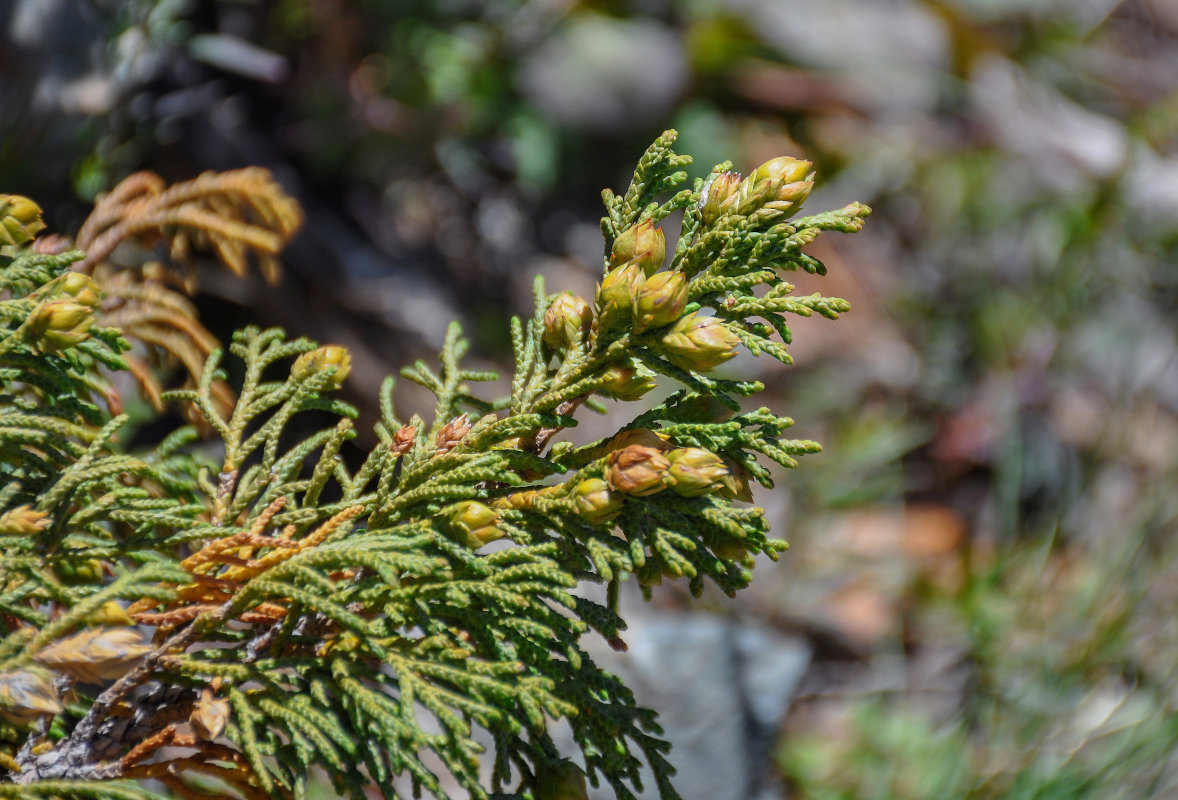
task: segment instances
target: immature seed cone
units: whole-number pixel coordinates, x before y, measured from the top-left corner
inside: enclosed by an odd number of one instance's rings
[[[668,473],[672,489],[678,494],[685,497],[698,497],[720,490],[724,487],[724,480],[729,476],[729,472],[720,457],[710,451],[699,448],[684,448],[671,451],[667,455],[670,465]]]
[[[702,220],[706,226],[711,226],[726,210],[725,202],[737,188],[741,181],[741,174],[729,171],[717,174],[710,178],[701,197],[699,207]]]
[[[537,767],[535,800],[586,800],[587,794],[585,775],[583,771],[570,761],[566,760],[556,765]]]
[[[35,308],[29,320],[28,336],[44,350],[59,350],[74,346],[86,340],[89,336],[89,330],[94,322],[94,308],[68,300],[45,300]]]
[[[556,485],[543,487],[538,489],[527,489],[494,499],[491,504],[495,510],[509,509],[533,509],[543,502],[563,493],[568,488],[563,485]]]
[[[545,327],[544,342],[554,349],[564,349],[570,347],[579,334],[583,342],[590,329],[593,319],[593,311],[585,300],[571,292],[566,291],[559,294],[548,307],[544,320]]]
[[[611,366],[601,375],[605,383],[599,391],[612,398],[623,401],[635,401],[657,386],[653,376],[639,373],[634,367]]]
[[[596,302],[598,313],[598,332],[632,324],[634,295],[644,279],[643,269],[637,263],[631,263],[612,270],[604,276],[597,290]]]
[[[666,244],[663,231],[655,226],[651,220],[646,220],[627,229],[615,239],[610,256],[610,264],[615,267],[630,263],[637,263],[647,277],[659,270],[665,259]]]
[[[727,207],[742,215],[750,214],[768,203],[784,204],[776,206],[782,210],[791,208],[795,213],[809,194],[813,185],[810,179],[811,162],[784,156],[770,160],[761,165],[742,181],[737,190],[726,202]]]
[[[32,509],[30,505],[25,504],[11,509],[0,516],[0,535],[30,536],[40,533],[52,523],[48,513]]]
[[[41,209],[37,204],[28,198],[16,195],[0,195],[0,246],[20,245],[32,240],[46,226],[41,218]]]
[[[779,189],[775,197],[775,201],[781,203],[788,203],[791,210],[789,215],[796,213],[808,197],[813,188],[813,181],[807,180],[784,184]]]
[[[681,317],[688,300],[688,283],[685,275],[678,271],[668,271],[655,274],[645,280],[636,290],[634,308],[634,331],[639,332],[672,324]]]
[[[667,473],[670,463],[659,449],[641,445],[630,445],[610,453],[607,459],[606,477],[610,487],[616,491],[636,496],[648,496],[661,491],[668,486],[668,477]]]
[[[27,667],[17,670],[0,673],[0,716],[12,723],[19,725],[27,724],[42,716],[59,714],[64,710],[58,693],[53,682],[53,675],[49,671],[36,667]]]
[[[502,538],[505,534],[498,526],[499,520],[498,514],[492,509],[479,501],[463,501],[452,506],[446,517],[450,528],[459,542],[472,549],[478,549],[484,545]]]
[[[337,345],[326,345],[300,355],[292,365],[291,374],[297,380],[302,380],[333,367],[335,368],[331,381],[334,388],[340,388],[350,372],[350,355],[344,347]]]
[[[574,495],[574,502],[577,514],[586,521],[592,523],[606,523],[617,517],[623,509],[624,501],[622,497],[612,491],[604,480],[597,478],[587,478],[577,484]]]
[[[763,163],[752,172],[749,177],[754,183],[764,180],[770,180],[778,186],[805,180],[812,168],[812,162],[788,156],[780,156]]]
[[[79,304],[93,308],[98,306],[101,298],[101,293],[97,284],[87,275],[72,271],[65,274],[54,295],[62,299],[69,299]]]
[[[684,369],[706,372],[736,356],[740,339],[717,318],[700,316],[696,311],[681,318],[662,338],[662,343],[667,349],[667,358],[676,365]]]

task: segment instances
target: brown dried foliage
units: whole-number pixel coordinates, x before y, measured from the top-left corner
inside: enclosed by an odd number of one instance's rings
[[[178,588],[175,599],[164,605],[153,599],[140,600],[130,606],[127,611],[136,622],[158,626],[157,638],[178,625],[196,618],[202,614],[215,612],[250,580],[297,554],[322,543],[341,526],[358,516],[364,510],[359,505],[337,513],[301,539],[291,539],[295,528],[289,525],[278,537],[266,535],[272,519],[285,505],[285,497],[278,497],[256,518],[249,529],[225,538],[213,540],[181,563],[192,576],[192,582]],[[288,609],[280,602],[264,602],[239,614],[237,619],[246,624],[271,624],[284,618]]]
[[[100,627],[85,630],[53,643],[36,654],[35,659],[44,665],[85,683],[98,684],[122,677],[144,655],[152,649],[149,644],[135,628],[106,628]]]
[[[226,266],[242,277],[248,272],[249,254],[254,253],[263,277],[274,284],[280,273],[277,255],[302,223],[302,213],[296,201],[286,195],[267,170],[256,167],[221,173],[208,173],[168,188],[161,177],[149,172],[136,173],[120,183],[97,203],[76,237],[76,245],[88,254],[78,267],[87,274],[108,258],[121,243],[136,239],[149,246],[163,238],[171,239],[171,257],[177,262],[186,263],[193,246],[212,249]]]
[[[209,354],[219,343],[197,319],[196,310],[187,297],[196,289],[191,256],[195,248],[211,250],[224,265],[240,277],[248,273],[252,257],[266,282],[273,284],[281,275],[277,256],[303,222],[298,203],[284,192],[266,169],[250,168],[222,173],[205,173],[193,180],[168,187],[160,176],[145,171],[128,177],[98,201],[76,237],[75,246],[87,255],[75,268],[94,277],[105,295],[101,308],[100,324],[121,329],[128,339],[140,341],[146,352],[126,355],[131,372],[152,404],[159,410],[162,387],[151,367],[178,361],[194,382],[198,380]],[[185,270],[178,275],[157,261],[148,261],[139,269],[119,269],[112,259],[120,245],[132,244],[149,249],[166,242],[171,261]],[[225,384],[214,385],[214,400],[225,410],[231,406],[234,396]]]
[[[435,446],[438,455],[447,452],[461,442],[469,432],[472,426],[466,413],[446,423],[438,432],[435,437]]]

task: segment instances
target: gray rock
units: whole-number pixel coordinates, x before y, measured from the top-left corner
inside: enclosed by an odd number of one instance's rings
[[[791,62],[831,73],[856,102],[882,116],[904,117],[912,112],[932,109],[939,95],[940,71],[949,63],[949,40],[944,23],[920,3],[909,0],[872,0],[825,0],[819,4],[802,0],[726,0],[725,6],[744,17],[760,38]]]
[[[634,690],[638,703],[655,710],[672,746],[670,761],[678,771],[674,784],[685,800],[752,800],[782,796],[767,769],[781,723],[810,661],[811,649],[807,640],[785,636],[755,622],[699,613],[680,613],[657,610],[636,600],[625,602],[624,616],[629,622],[627,653],[614,652],[603,642],[589,641],[587,648],[599,665],[619,676]],[[589,793],[594,800],[612,799],[612,793],[606,787]],[[657,791],[649,784],[639,798],[657,798]]]
[[[1070,191],[1086,183],[1089,178],[1103,179],[1113,177],[1125,167],[1129,148],[1128,134],[1116,120],[1082,107],[1051,87],[1023,71],[1014,63],[999,56],[990,56],[980,62],[971,76],[971,101],[980,118],[988,124],[1003,147],[1021,158],[1023,166],[1031,168],[1043,183],[1059,191]]]
[[[621,20],[589,15],[580,15],[541,45],[522,67],[520,85],[531,101],[551,119],[566,124],[598,131],[626,131],[665,117],[686,87],[689,77],[687,61],[678,38],[666,26],[647,20]]]

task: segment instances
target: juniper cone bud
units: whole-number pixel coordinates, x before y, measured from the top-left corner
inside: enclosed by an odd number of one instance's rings
[[[808,197],[813,187],[813,181],[808,180],[785,184],[779,189],[776,197],[776,201],[790,203],[790,207],[795,210],[791,214],[797,211]]]
[[[629,228],[616,238],[611,251],[610,264],[615,267],[630,263],[637,263],[647,277],[662,267],[665,257],[666,245],[663,230],[655,227],[653,221],[648,219]]]
[[[76,345],[86,340],[89,336],[88,332],[94,321],[94,313],[91,307],[65,299],[43,301],[31,314],[28,330],[30,337],[51,349],[62,349]]]
[[[700,202],[700,208],[701,218],[705,225],[710,226],[720,217],[724,210],[724,203],[737,188],[741,181],[741,174],[729,171],[717,174],[710,178]]]
[[[784,156],[765,162],[744,179],[727,203],[737,214],[750,214],[767,203],[776,202],[790,202],[795,211],[808,196],[813,184],[806,179],[812,166],[811,162]]]
[[[602,375],[604,383],[599,391],[615,399],[623,401],[636,401],[656,386],[654,378],[648,375],[641,374],[633,367],[611,366]]]
[[[88,276],[78,272],[71,272],[66,273],[58,287],[57,294],[61,298],[70,297],[74,302],[91,307],[96,307],[100,300],[100,291],[96,283]]]
[[[331,383],[334,388],[340,388],[350,372],[350,355],[344,347],[337,345],[326,345],[302,354],[295,361],[291,370],[291,376],[298,380],[306,379],[331,367],[335,367]]]
[[[554,349],[562,349],[570,347],[580,332],[583,341],[590,328],[593,318],[593,311],[585,300],[571,292],[566,291],[559,294],[549,306],[545,314],[544,342]]]
[[[671,451],[667,455],[670,465],[668,473],[672,489],[678,494],[685,497],[696,497],[708,494],[723,488],[723,482],[729,473],[721,458],[708,450],[697,448],[683,448]]]
[[[498,540],[505,535],[498,527],[499,518],[496,512],[484,504],[476,501],[463,501],[453,506],[448,514],[448,521],[451,529],[461,543],[472,549],[477,549],[488,543]]]
[[[11,509],[0,516],[0,535],[31,536],[41,532],[50,525],[49,513],[35,510],[28,504]]]
[[[41,219],[41,208],[35,203],[26,197],[14,195],[0,195],[0,246],[9,245],[20,245],[32,240],[46,226]]]
[[[632,319],[634,295],[644,279],[644,273],[638,264],[632,263],[612,270],[604,276],[597,292],[598,326],[599,331],[615,327],[622,323],[629,324]]]
[[[668,470],[670,463],[659,449],[641,445],[631,445],[612,452],[608,455],[606,476],[610,487],[617,491],[636,496],[648,496],[663,490],[668,484]]]
[[[694,312],[681,318],[662,338],[662,343],[667,349],[666,357],[674,364],[684,369],[706,372],[733,358],[741,340],[717,318],[700,316]]]
[[[788,156],[780,156],[772,159],[762,164],[751,173],[749,178],[756,182],[763,180],[770,180],[775,182],[778,186],[789,183],[804,181],[812,168],[812,162]]]
[[[680,271],[659,272],[646,279],[638,288],[635,294],[635,331],[639,332],[668,325],[679,319],[682,315],[688,299],[688,286],[686,276]]]
[[[566,760],[557,765],[537,769],[537,784],[535,796],[536,800],[586,800],[587,794],[585,775],[583,771],[570,761]]]
[[[623,498],[611,491],[606,481],[599,478],[587,478],[577,484],[574,496],[574,502],[577,514],[586,521],[592,523],[603,523],[613,520],[621,512],[624,502]]]

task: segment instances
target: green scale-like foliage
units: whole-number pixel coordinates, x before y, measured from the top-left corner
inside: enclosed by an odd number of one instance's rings
[[[48,257],[10,246],[1,251],[0,352],[0,510],[11,523],[0,539],[0,606],[6,637],[0,644],[2,797],[305,796],[313,776],[325,774],[340,795],[361,798],[368,786],[395,798],[394,778],[438,797],[454,784],[474,798],[578,797],[582,773],[626,799],[642,788],[640,771],[647,766],[663,798],[677,798],[656,717],[583,650],[582,637],[594,632],[620,647],[624,623],[615,609],[618,583],[634,574],[645,591],[664,578],[685,578],[697,594],[709,579],[729,595],[748,584],[756,553],[775,559],[786,544],[770,537],[762,510],[743,502],[749,479],[772,487],[767,461],[790,467],[816,443],[781,438],[792,422],[765,409],[740,410],[762,384],[721,378],[667,335],[675,325],[604,324],[601,303],[565,341],[553,336],[552,297],[537,280],[535,317],[511,322],[516,360],[511,395],[498,401],[476,397],[469,385],[495,377],[460,366],[467,343],[452,325],[436,372],[421,361],[402,373],[438,398],[432,421],[397,418],[391,377],[382,390],[378,443],[354,471],[339,455],[353,435],[354,410],[330,396],[349,368],[342,350],[252,327],[236,334],[228,353],[244,364],[244,378],[232,413],[220,414],[210,388],[226,374],[214,352],[198,386],[167,396],[194,409],[224,448],[219,466],[185,453],[196,432],[180,430],[147,456],[124,455],[114,442],[124,420],[94,403],[106,386],[97,367],[119,368],[119,332],[91,328],[83,342],[52,348],[30,333],[28,321],[79,253]],[[687,180],[669,131],[645,153],[624,196],[605,195],[606,272],[618,269],[616,241],[627,231],[682,210],[685,221],[669,267],[690,280],[680,316],[711,308],[725,343],[789,362],[787,314],[837,316],[847,304],[831,297],[793,297],[779,272],[823,267],[800,249],[824,230],[857,231],[866,207],[790,220],[804,196],[785,200],[755,172],[718,215],[708,189],[725,168],[660,202]],[[618,436],[577,448],[559,438],[581,408],[618,394],[617,370],[650,386],[655,374],[681,387],[633,420]],[[86,656],[105,670],[99,681],[46,656],[122,615],[155,637],[111,675],[117,656]],[[716,485],[675,483],[658,459],[707,450]],[[653,452],[660,484],[642,492],[627,486],[618,452]],[[291,420],[310,411],[335,415],[337,423],[292,445]],[[30,714],[17,687],[22,677],[56,698],[61,708]],[[581,753],[574,768],[548,734],[555,720],[566,720]],[[584,581],[609,585],[605,604],[572,593]],[[20,512],[36,531],[16,531]],[[489,759],[477,739],[494,742]]]

